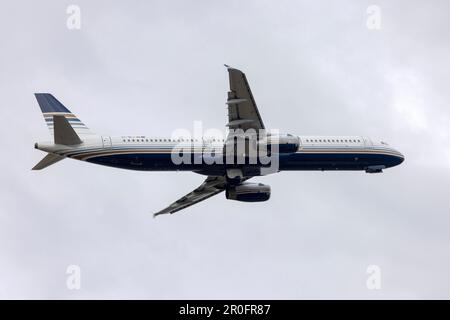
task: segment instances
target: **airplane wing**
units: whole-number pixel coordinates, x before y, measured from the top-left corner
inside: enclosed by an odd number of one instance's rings
[[[192,205],[207,199],[225,190],[226,184],[226,177],[221,177],[209,176],[198,188],[173,203],[168,207],[158,212],[153,215],[155,217],[162,214],[173,213],[188,207]]]
[[[241,130],[253,129],[257,130],[265,128],[254,99],[245,75],[242,71],[225,65],[227,67],[229,74],[230,89],[227,102],[228,108],[228,122],[227,126],[231,129],[243,129]],[[225,176],[209,176],[198,188],[176,201],[166,208],[154,214],[154,217],[162,214],[173,213],[186,208],[197,203],[207,199],[225,190],[227,186],[227,181]],[[250,177],[242,177],[241,183]]]
[[[260,115],[249,85],[245,75],[242,71],[231,67],[226,64],[229,74],[230,91],[228,93],[228,98],[227,102],[228,108],[228,122],[227,126],[231,129],[240,129],[244,130],[251,129],[265,129],[264,124]]]

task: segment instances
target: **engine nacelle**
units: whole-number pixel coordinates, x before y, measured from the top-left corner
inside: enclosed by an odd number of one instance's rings
[[[245,182],[237,186],[229,187],[226,190],[226,198],[230,200],[234,200],[246,202],[260,202],[269,200],[271,192],[270,186],[259,183],[249,183]]]
[[[285,134],[281,135],[276,135],[270,136],[266,139],[260,141],[261,148],[263,144],[267,145],[267,149],[269,152],[284,153],[293,153],[297,152],[300,144],[299,137],[289,134]]]

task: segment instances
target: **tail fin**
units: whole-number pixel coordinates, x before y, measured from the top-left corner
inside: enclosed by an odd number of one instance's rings
[[[35,95],[42,112],[45,120],[49,128],[51,133],[54,137],[54,144],[75,145],[82,143],[83,136],[93,134],[84,124],[52,95],[47,93],[36,93]],[[41,170],[65,158],[64,157],[53,153],[48,153],[41,161],[32,168],[32,170]],[[34,146],[38,149],[38,143]]]
[[[52,135],[54,132],[55,122],[55,118],[62,117],[66,119],[68,123],[78,135],[86,135],[93,134],[85,124],[72,113],[60,102],[52,95],[48,93],[36,93],[35,96],[37,100],[43,114],[44,118]]]
[[[66,117],[62,115],[53,115],[54,131],[54,144],[70,145],[74,145],[82,143],[82,141],[74,129],[70,124]]]

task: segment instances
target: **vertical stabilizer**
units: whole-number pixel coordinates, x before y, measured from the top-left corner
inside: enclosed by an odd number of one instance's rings
[[[54,133],[54,128],[55,124],[54,120],[54,116],[64,117],[76,133],[76,134],[81,136],[86,135],[93,134],[89,129],[83,122],[52,95],[48,93],[36,93],[35,96],[37,100],[42,112],[47,125],[49,129],[52,134]]]

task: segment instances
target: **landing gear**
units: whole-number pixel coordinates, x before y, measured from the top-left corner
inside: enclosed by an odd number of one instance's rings
[[[231,168],[226,170],[226,179],[228,184],[231,185],[236,185],[240,184],[244,176],[242,170],[238,168]]]

